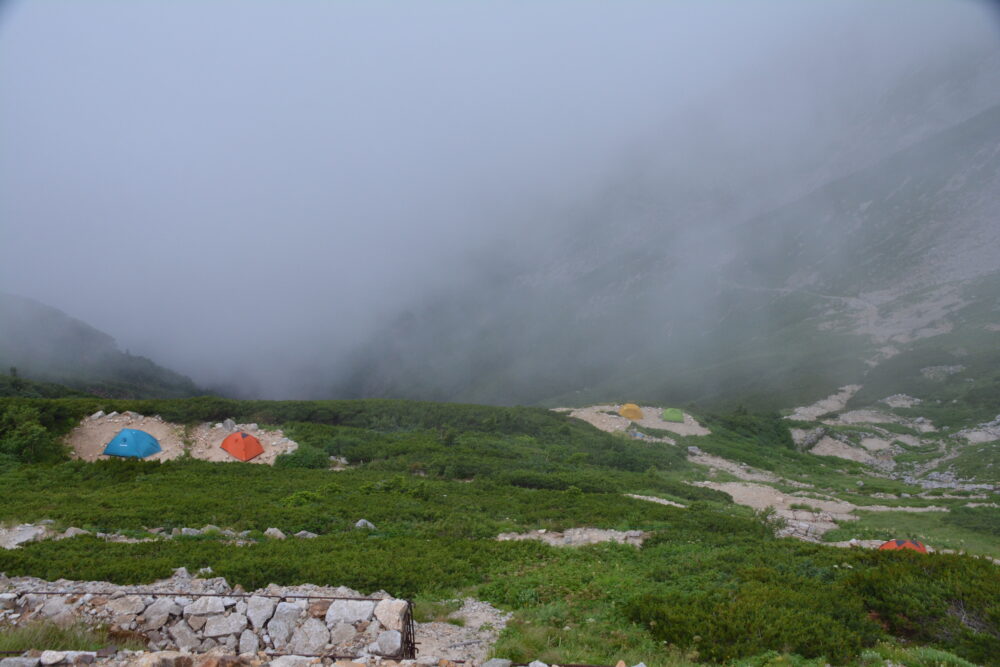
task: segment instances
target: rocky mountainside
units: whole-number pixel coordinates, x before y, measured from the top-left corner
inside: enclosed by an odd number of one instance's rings
[[[774,408],[823,397],[834,387],[859,382],[883,362],[900,354],[922,367],[966,356],[974,376],[962,380],[990,383],[1000,321],[997,300],[1000,290],[1000,106],[991,106],[942,130],[937,123],[904,125],[882,146],[904,147],[874,162],[870,150],[840,163],[846,167],[866,165],[767,211],[738,219],[754,197],[727,198],[720,192],[687,193],[652,193],[649,175],[623,183],[580,214],[580,223],[539,242],[542,249],[516,262],[504,256],[457,289],[405,314],[357,356],[356,373],[336,390],[341,395],[396,396],[498,403],[576,404],[600,400],[693,401],[702,405],[742,402]],[[911,391],[905,383],[886,393]],[[795,188],[807,186],[810,178],[799,178]]]
[[[190,379],[160,366],[146,358],[121,351],[111,336],[56,309],[26,298],[0,292],[0,368],[5,372],[13,366],[21,377],[63,384],[72,388],[110,397],[179,397],[196,395],[200,391]]]

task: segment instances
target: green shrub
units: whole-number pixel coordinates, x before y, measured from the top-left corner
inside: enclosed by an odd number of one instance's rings
[[[330,464],[329,457],[323,450],[306,445],[301,445],[293,452],[279,455],[275,460],[274,467],[278,469],[290,469],[294,468],[315,469],[320,469],[329,468]]]

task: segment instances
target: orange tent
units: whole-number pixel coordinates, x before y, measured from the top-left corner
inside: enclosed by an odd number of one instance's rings
[[[904,550],[908,549],[923,553],[927,553],[925,546],[921,543],[917,541],[909,539],[895,539],[883,543],[879,548],[879,550]]]
[[[221,444],[221,448],[234,457],[242,461],[248,461],[263,453],[264,449],[257,438],[244,432],[235,432],[226,437]]]
[[[638,405],[631,403],[625,403],[619,410],[619,414],[624,417],[633,421],[642,420],[644,415]]]

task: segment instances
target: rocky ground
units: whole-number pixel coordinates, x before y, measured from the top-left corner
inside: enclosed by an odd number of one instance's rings
[[[553,546],[580,546],[605,542],[614,542],[636,546],[640,546],[646,537],[645,532],[636,530],[628,531],[622,531],[592,528],[571,528],[562,532],[543,529],[522,533],[502,533],[495,538],[500,541],[509,541],[532,540],[541,541]]]
[[[260,428],[257,424],[237,424],[231,420],[220,423],[205,423],[192,427],[167,422],[158,416],[145,416],[132,412],[106,414],[102,411],[82,420],[65,439],[75,458],[89,461],[110,458],[102,454],[105,447],[123,427],[147,432],[159,441],[162,451],[145,460],[161,461],[174,459],[187,454],[195,458],[211,461],[239,461],[220,447],[223,439],[232,432],[241,431],[257,437],[265,451],[249,463],[272,465],[279,454],[294,452],[299,446],[285,436],[281,430],[268,430]]]
[[[747,506],[759,511],[773,508],[777,517],[784,519],[785,525],[777,534],[817,542],[824,533],[837,527],[837,522],[857,520],[856,510],[880,512],[892,511],[911,512],[947,512],[947,508],[934,506],[913,507],[876,505],[859,506],[839,499],[817,497],[817,493],[805,491],[787,495],[768,485],[743,482],[705,482],[694,482],[695,485],[714,489],[729,494],[735,503]]]
[[[27,656],[26,661],[3,663],[3,667],[32,667],[102,661],[117,664],[142,664],[146,667],[163,667],[165,663],[142,657],[155,655],[177,667],[192,667],[192,662],[175,661],[185,654],[189,660],[201,660],[201,656],[239,656],[230,659],[249,665],[272,663],[289,667],[322,660],[317,656],[346,656],[369,663],[401,658],[410,605],[380,590],[367,596],[345,587],[332,588],[310,585],[270,586],[250,593],[228,585],[223,578],[195,578],[181,567],[168,579],[141,586],[118,586],[104,582],[47,581],[26,577],[8,578],[0,574],[0,627],[25,625],[43,619],[63,626],[78,623],[103,624],[116,633],[143,639],[154,653],[97,655],[53,650],[49,656]],[[408,664],[437,665],[459,660],[472,665],[482,664],[510,616],[486,603],[467,597],[459,609],[448,616],[452,622],[414,623],[416,655]],[[283,654],[304,658],[301,662],[278,657]],[[38,647],[40,651],[60,647]]]

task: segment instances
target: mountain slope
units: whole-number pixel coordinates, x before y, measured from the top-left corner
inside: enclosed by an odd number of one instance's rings
[[[42,381],[60,383],[69,387],[108,397],[185,397],[200,393],[191,379],[159,366],[147,358],[120,351],[112,337],[56,309],[26,298],[0,293],[0,369],[15,368],[20,376]]]
[[[826,395],[832,386],[862,381],[871,368],[887,358],[912,350],[960,348],[965,340],[965,355],[997,349],[996,277],[1000,269],[1000,229],[995,212],[1000,209],[1000,106],[995,106],[855,173],[832,182],[787,205],[735,225],[662,231],[642,220],[650,212],[640,191],[624,194],[618,211],[607,208],[608,219],[625,218],[636,225],[629,233],[617,233],[599,262],[586,226],[563,238],[559,252],[533,265],[483,277],[422,309],[404,314],[392,328],[359,353],[356,373],[338,391],[349,395],[418,397],[498,403],[575,403],[626,398],[711,405],[745,402],[775,409]]]

